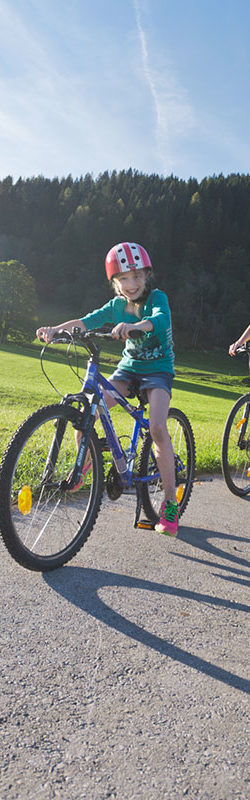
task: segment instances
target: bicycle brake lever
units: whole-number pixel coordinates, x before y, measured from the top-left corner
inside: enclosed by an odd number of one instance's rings
[[[54,344],[59,343],[68,343],[72,341],[72,335],[67,331],[63,329],[60,329],[57,333],[49,343],[49,344],[54,343]]]
[[[73,326],[72,331],[72,335],[75,336],[80,334],[81,333],[85,333],[84,330],[83,332],[79,326]]]

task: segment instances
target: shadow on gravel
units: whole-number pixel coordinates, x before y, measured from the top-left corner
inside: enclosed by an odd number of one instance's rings
[[[242,537],[232,534],[227,534],[220,532],[209,531],[202,529],[198,529],[187,528],[181,530],[177,538],[187,543],[197,549],[209,554],[217,559],[221,559],[231,563],[222,563],[211,560],[183,554],[175,551],[171,551],[171,555],[184,560],[202,564],[213,568],[233,573],[229,575],[214,573],[214,575],[226,581],[231,581],[243,586],[250,586],[250,561],[240,556],[241,549],[240,544],[250,544],[250,538]],[[217,543],[219,539],[223,543],[232,544],[232,548],[236,553],[223,550]]]
[[[120,633],[155,650],[155,651],[204,674],[246,693],[250,693],[250,681],[211,663],[145,630],[108,606],[98,595],[99,590],[104,587],[125,587],[129,590],[133,588],[154,593],[188,599],[201,603],[210,604],[214,607],[229,609],[237,611],[250,612],[250,607],[244,604],[233,602],[205,594],[186,590],[133,577],[97,569],[70,566],[66,566],[51,573],[44,573],[43,577],[46,582],[53,590],[84,611]]]

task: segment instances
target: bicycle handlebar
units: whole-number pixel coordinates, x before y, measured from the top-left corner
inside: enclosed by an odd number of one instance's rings
[[[92,331],[82,331],[80,328],[74,327],[71,333],[63,328],[58,330],[58,331],[51,341],[46,343],[43,337],[43,345],[40,354],[40,361],[42,370],[46,378],[54,390],[63,398],[62,392],[57,389],[44,368],[43,363],[44,354],[50,344],[64,344],[68,345],[67,350],[67,355],[68,365],[82,385],[82,379],[79,375],[78,365],[78,356],[76,344],[81,344],[94,359],[95,363],[98,364],[101,349],[95,340],[98,338],[108,339],[114,341],[111,331],[106,329],[95,329]],[[76,369],[70,362],[70,355],[71,347],[73,348],[76,360]],[[143,333],[139,331],[132,331],[133,335],[133,338],[139,338]]]
[[[250,341],[248,341],[236,349],[235,354],[236,355],[240,355],[248,353],[250,356]]]
[[[94,329],[90,331],[83,331],[77,327],[72,328],[72,333],[64,329],[60,329],[50,342],[50,344],[57,344],[61,343],[68,344],[76,340],[81,341],[84,345],[84,340],[92,339],[92,337],[97,338],[106,338],[113,341],[116,339],[112,335],[111,330],[103,329]],[[143,332],[134,330],[131,330],[131,339],[137,339],[141,337]],[[119,336],[119,340],[121,341]]]

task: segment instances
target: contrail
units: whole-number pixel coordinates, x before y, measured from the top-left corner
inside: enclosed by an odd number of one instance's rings
[[[136,25],[140,44],[143,72],[147,84],[149,88],[152,99],[156,117],[156,129],[155,133],[157,143],[158,155],[164,166],[164,170],[171,169],[174,165],[174,161],[173,157],[175,150],[176,141],[180,138],[187,135],[194,126],[193,112],[186,93],[185,89],[179,86],[174,76],[166,65],[160,76],[158,71],[150,68],[146,36],[142,26],[139,0],[133,0],[135,13]]]
[[[157,92],[155,86],[154,80],[149,65],[148,53],[147,46],[146,37],[142,27],[140,11],[139,4],[138,0],[134,0],[134,4],[137,28],[141,47],[142,60],[144,72],[145,77],[149,87],[153,100],[155,108],[158,126],[161,127],[162,117]]]

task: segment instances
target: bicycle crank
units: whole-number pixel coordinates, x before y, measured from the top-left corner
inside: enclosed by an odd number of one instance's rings
[[[110,468],[110,469],[107,475],[106,482],[106,488],[109,499],[113,501],[117,500],[121,495],[123,491],[123,486],[120,478],[114,463]]]

